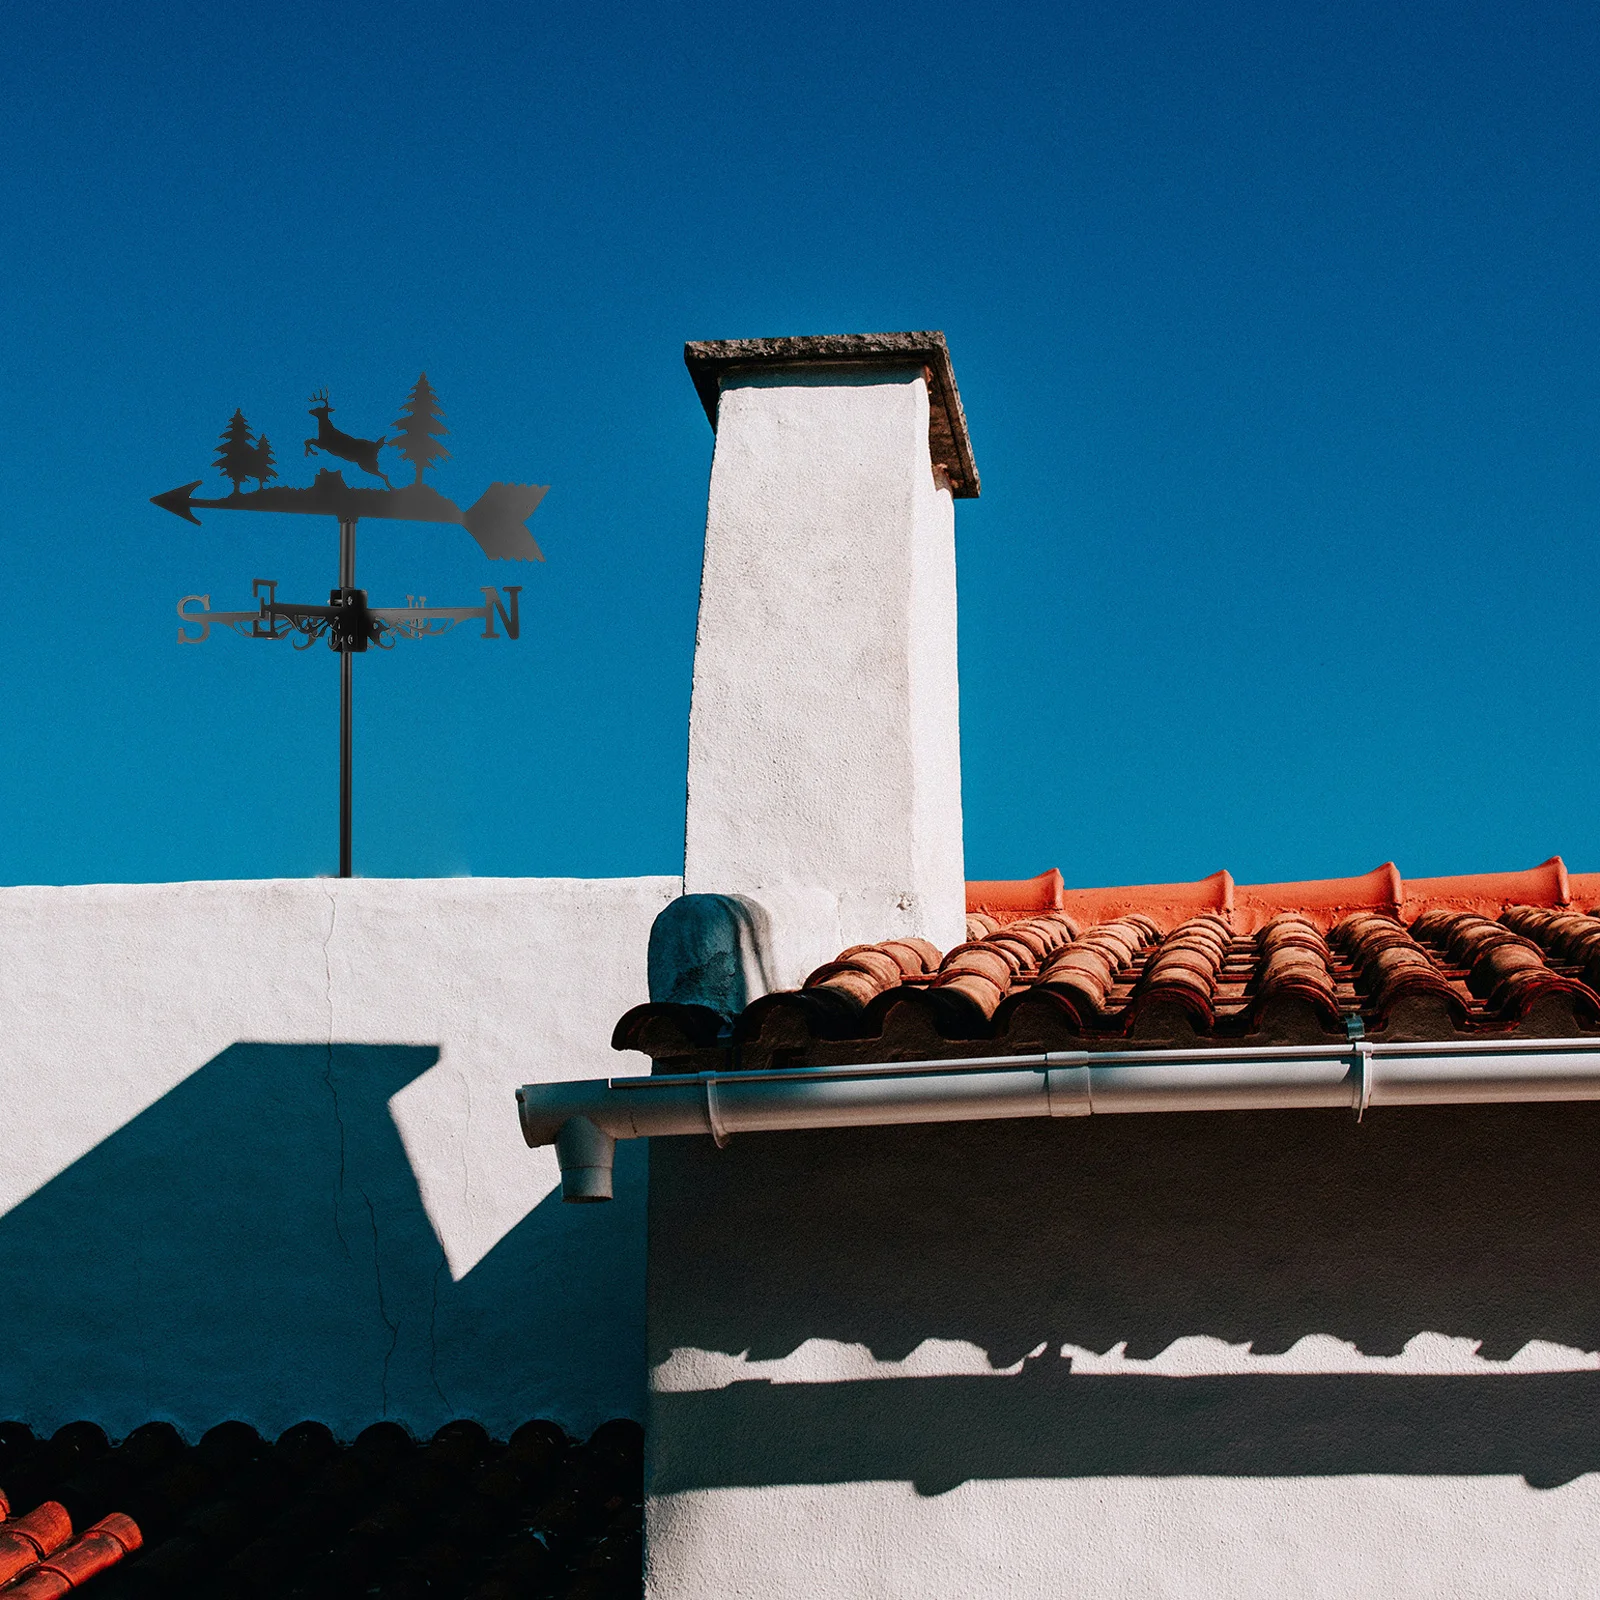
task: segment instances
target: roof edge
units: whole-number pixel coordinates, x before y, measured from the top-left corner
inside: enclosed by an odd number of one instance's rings
[[[1056,869],[1029,880],[968,882],[967,909],[1008,919],[1059,910],[1095,923],[1138,911],[1168,925],[1208,912],[1225,917],[1238,933],[1255,932],[1274,915],[1295,910],[1328,925],[1355,911],[1373,910],[1409,920],[1429,909],[1473,910],[1492,915],[1513,904],[1588,909],[1600,907],[1600,874],[1570,874],[1558,855],[1535,867],[1519,871],[1405,880],[1392,861],[1354,877],[1237,886],[1225,869],[1195,882],[1080,889],[1066,888]]]

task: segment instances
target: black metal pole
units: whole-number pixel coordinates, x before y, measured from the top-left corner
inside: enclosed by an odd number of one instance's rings
[[[339,878],[352,878],[353,650],[354,641],[345,630],[341,637],[340,662],[340,690]],[[355,588],[355,519],[340,521],[340,589],[346,592],[340,599],[348,605],[348,592]]]

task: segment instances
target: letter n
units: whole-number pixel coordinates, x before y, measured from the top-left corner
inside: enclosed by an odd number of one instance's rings
[[[497,611],[505,629],[506,637],[511,640],[519,639],[519,604],[520,586],[507,586],[505,592],[510,608],[500,602],[498,589],[486,586],[481,589],[486,601],[483,612],[485,623],[484,638],[497,638],[495,619]]]

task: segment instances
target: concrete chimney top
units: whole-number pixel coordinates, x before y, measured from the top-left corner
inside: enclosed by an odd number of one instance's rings
[[[685,363],[714,430],[717,426],[719,397],[723,379],[730,374],[800,367],[923,367],[929,396],[929,453],[935,470],[944,472],[953,498],[978,498],[980,483],[945,337],[940,331],[899,332],[690,342],[685,345]]]

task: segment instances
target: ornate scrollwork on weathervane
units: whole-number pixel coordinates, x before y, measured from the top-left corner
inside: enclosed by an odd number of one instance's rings
[[[189,594],[178,602],[179,643],[203,643],[215,625],[258,640],[291,638],[302,651],[324,637],[341,660],[340,877],[351,876],[352,656],[373,645],[388,650],[400,637],[415,639],[446,633],[466,621],[482,621],[484,638],[498,638],[497,617],[511,641],[520,637],[519,586],[484,587],[482,607],[429,607],[425,596],[408,596],[405,607],[371,607],[355,582],[355,530],[360,518],[455,524],[465,527],[491,560],[544,560],[526,524],[546,494],[547,486],[495,482],[465,510],[423,481],[423,472],[451,453],[439,442],[447,432],[437,398],[424,373],[413,387],[390,436],[364,440],[334,427],[327,389],[313,395],[308,413],[317,421],[317,434],[303,443],[305,456],[320,454],[347,462],[383,482],[383,489],[346,484],[341,469],[320,468],[309,487],[279,486],[274,449],[265,434],[255,435],[239,409],[222,432],[213,466],[232,483],[232,493],[220,498],[193,498],[203,479],[151,498],[152,503],[198,525],[194,508],[332,515],[340,524],[339,581],[325,605],[279,601],[276,580],[254,579],[255,610],[211,612],[209,594]],[[414,468],[414,482],[396,487],[382,468],[379,452],[393,448]]]

